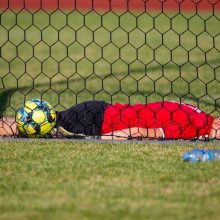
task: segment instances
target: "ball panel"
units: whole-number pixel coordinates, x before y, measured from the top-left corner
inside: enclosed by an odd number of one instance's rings
[[[20,111],[18,111],[16,117],[16,121],[18,125],[24,125],[24,121],[22,119],[23,116]]]
[[[36,131],[32,123],[29,123],[24,126],[24,127],[27,133],[27,134],[31,135],[36,134]]]
[[[31,101],[27,101],[25,104],[24,110],[28,113],[32,112],[32,111],[38,107],[38,106],[35,102]]]
[[[44,111],[40,110],[35,110],[34,112],[33,110],[32,116],[32,120],[35,122],[40,124],[41,123],[45,122],[47,120],[47,116]]]
[[[17,126],[19,133],[20,134],[25,134],[26,132],[23,125],[19,124]]]
[[[16,122],[21,125],[25,125],[23,124],[27,121],[28,115],[24,110],[24,109],[23,105],[17,112],[16,117]]]
[[[44,135],[45,134],[49,133],[53,127],[52,127],[50,123],[45,123],[41,125],[40,130],[41,130],[40,133]]]

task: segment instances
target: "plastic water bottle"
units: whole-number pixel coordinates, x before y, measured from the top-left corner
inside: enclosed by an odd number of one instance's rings
[[[202,162],[206,161],[219,160],[220,162],[220,149],[214,150],[204,149],[200,148],[196,148],[189,151],[182,155],[184,156],[182,157],[184,161],[197,162]]]

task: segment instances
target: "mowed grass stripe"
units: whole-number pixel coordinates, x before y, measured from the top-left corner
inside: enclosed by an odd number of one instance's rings
[[[194,146],[170,145],[114,143],[55,142],[41,141],[15,142],[9,141],[1,142],[0,155],[1,180],[0,189],[0,207],[1,211],[0,219],[60,219],[62,216],[66,218],[91,219],[147,219],[218,219],[220,215],[218,207],[220,198],[220,187],[219,163],[217,162],[195,164],[185,163],[181,160],[181,155]]]

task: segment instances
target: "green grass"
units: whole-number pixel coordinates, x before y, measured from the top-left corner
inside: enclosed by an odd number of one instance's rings
[[[181,155],[193,146],[187,145],[167,145],[124,143],[96,143],[70,142],[60,141],[56,142],[38,141],[3,141],[0,147],[0,169],[1,173],[0,190],[0,219],[23,219],[54,219],[154,219],[168,220],[193,219],[207,219],[214,220],[220,218],[219,204],[220,200],[220,176],[219,172],[220,164],[213,162],[192,164],[181,161]],[[218,147],[211,145],[206,147]]]
[[[219,61],[220,40],[219,29],[220,24],[218,11],[213,17],[208,13],[201,13],[194,15],[187,13],[181,15],[172,13],[166,15],[157,13],[113,13],[99,14],[94,12],[86,13],[76,11],[63,13],[55,12],[48,13],[40,11],[33,14],[24,11],[13,13],[9,10],[1,13],[0,38],[1,56],[0,60],[1,72],[0,90],[2,95],[10,97],[4,107],[5,114],[13,116],[14,112],[24,101],[34,97],[43,98],[50,102],[55,108],[60,110],[89,99],[97,99],[109,102],[140,103],[163,100],[180,100],[196,105],[208,112],[214,114],[219,110],[219,78],[220,72]]]

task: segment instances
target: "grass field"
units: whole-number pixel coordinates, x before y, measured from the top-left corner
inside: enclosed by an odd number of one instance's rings
[[[0,167],[1,171],[0,182],[0,219],[14,220],[37,219],[101,219],[159,219],[164,220],[203,219],[216,220],[220,218],[219,204],[220,200],[220,185],[219,162],[193,164],[181,162],[181,154],[193,146],[187,145],[170,145],[115,143],[70,142],[60,141],[56,142],[36,141],[26,141],[20,142],[6,141],[1,143],[0,154]]]
[[[110,12],[103,16],[93,12],[87,14],[78,12],[66,13],[47,13],[40,11],[33,14],[23,11],[17,14],[7,11],[0,14],[0,109],[5,115],[13,116],[16,110],[24,101],[34,97],[46,99],[56,108],[60,110],[89,99],[98,99],[113,103],[117,101],[134,103],[164,100],[181,100],[193,104],[214,115],[220,112],[219,94],[220,66],[220,16],[217,12],[215,17],[205,13],[194,16],[188,13],[183,15],[150,13],[123,14]],[[181,155],[196,145],[182,145],[178,144],[164,145],[160,144],[72,142],[58,141],[0,141],[0,220],[51,219],[125,219],[159,219],[163,220],[204,219],[215,220],[220,219],[219,205],[220,201],[220,164],[216,162],[195,164],[185,163],[181,160]],[[205,146],[211,148],[219,148],[219,143]]]

